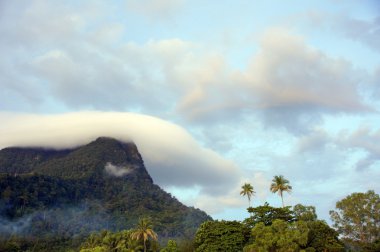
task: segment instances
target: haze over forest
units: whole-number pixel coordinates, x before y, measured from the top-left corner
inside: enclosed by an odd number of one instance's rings
[[[0,149],[10,146],[40,146],[64,148],[85,144],[102,135],[135,142],[144,158],[146,168],[156,183],[184,203],[202,209],[216,219],[242,220],[248,216],[246,199],[239,195],[242,184],[250,182],[258,193],[251,199],[254,206],[263,205],[266,201],[275,206],[282,206],[279,197],[269,191],[273,175],[283,174],[293,186],[293,192],[284,196],[285,205],[315,205],[319,218],[329,220],[328,211],[334,209],[337,201],[354,192],[379,191],[380,163],[380,102],[380,3],[374,0],[354,1],[197,1],[178,0],[106,1],[6,1],[0,1],[0,140]]]

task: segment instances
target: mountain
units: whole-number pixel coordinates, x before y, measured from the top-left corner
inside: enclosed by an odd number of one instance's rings
[[[151,217],[155,230],[161,238],[191,237],[202,222],[211,219],[205,212],[182,204],[175,198],[155,184],[145,168],[143,160],[135,144],[131,142],[125,143],[112,138],[100,137],[89,144],[71,149],[58,150],[39,148],[29,148],[11,147],[0,150],[0,236],[5,237],[15,235],[32,239],[47,239],[59,237],[63,239],[70,239],[74,237],[83,237],[91,232],[106,229],[114,231],[131,228],[136,224],[138,217]]]

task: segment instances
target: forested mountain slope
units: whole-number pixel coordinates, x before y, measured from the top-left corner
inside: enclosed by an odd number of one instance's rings
[[[0,235],[5,236],[17,235],[25,237],[36,238],[53,237],[58,235],[65,238],[70,238],[74,236],[86,235],[90,232],[103,229],[114,230],[130,229],[136,222],[138,218],[143,216],[152,218],[157,233],[162,237],[181,237],[192,236],[201,223],[211,218],[203,211],[186,206],[154,184],[144,165],[143,160],[135,144],[121,142],[111,138],[101,137],[86,145],[72,149],[60,150],[52,150],[40,148],[6,148],[0,151]]]

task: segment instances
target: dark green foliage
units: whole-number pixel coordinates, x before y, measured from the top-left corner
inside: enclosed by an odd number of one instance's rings
[[[249,209],[251,213],[251,217],[245,220],[244,223],[252,228],[252,240],[251,244],[245,247],[245,251],[298,251],[302,250],[309,251],[344,251],[342,243],[338,240],[338,233],[327,225],[324,221],[319,221],[316,214],[315,207],[311,206],[306,206],[299,204],[294,206],[291,211],[290,207],[280,208],[270,207],[267,202],[265,205]]]
[[[380,250],[380,239],[375,241],[374,242],[365,244],[359,243],[357,248],[358,252],[360,250],[368,252],[379,252]]]
[[[195,250],[195,246],[193,238],[189,239],[189,238],[187,239],[181,239],[178,243],[178,245],[179,251],[184,252],[194,252]]]
[[[57,237],[58,238],[54,238],[34,239],[23,238],[17,237],[13,237],[6,239],[4,237],[0,237],[0,250],[5,252],[10,251],[28,251],[49,252],[53,251],[58,252],[77,251],[80,245],[81,241],[77,238],[66,239]]]
[[[315,207],[313,206],[306,206],[299,204],[298,204],[293,207],[293,212],[296,220],[309,221],[313,221],[317,220],[317,216]]]
[[[88,189],[88,184],[84,181],[77,181],[63,180],[59,178],[40,175],[24,175],[18,176],[4,175],[0,177],[0,190],[2,193],[0,203],[0,216],[5,217],[9,219],[13,219],[34,211],[37,209],[40,210],[46,209],[51,207],[66,204],[73,204],[78,203],[86,196],[90,194],[86,189]]]
[[[0,248],[1,251],[16,252],[21,251],[21,245],[14,241],[8,241],[1,247]]]
[[[272,225],[272,222],[277,219],[286,221],[287,222],[292,222],[296,220],[295,215],[294,217],[294,212],[290,210],[290,207],[286,207],[278,208],[270,206],[267,202],[262,206],[248,208],[248,212],[252,215],[244,221],[248,226],[252,227],[258,223],[263,223],[267,226]]]
[[[309,230],[308,237],[308,241],[306,247],[311,247],[315,249],[315,251],[321,252],[326,251],[344,251],[344,246],[342,242],[338,238],[338,234],[335,230],[328,226],[325,221],[317,220],[307,222],[307,226]]]
[[[252,243],[248,245],[244,248],[244,251],[302,251],[300,250],[309,251],[316,251],[321,252],[325,251],[336,252],[340,252],[344,251],[343,244],[338,239],[338,234],[323,221],[296,221],[291,223],[280,220],[276,220],[270,225],[264,225],[264,223],[258,223],[252,230]]]
[[[161,249],[160,252],[180,252],[179,247],[178,249],[177,243],[173,240],[168,240],[168,242],[165,248]]]
[[[15,147],[13,148],[5,148],[0,151],[0,173],[12,174],[12,175],[32,172],[41,164],[48,160],[63,157],[74,150],[62,150],[58,151],[56,150],[37,148],[19,148]]]
[[[298,221],[293,223],[289,223],[285,221],[277,219],[273,221],[272,225],[265,225],[262,222],[255,225],[255,226],[252,230],[253,243],[249,244],[243,250],[248,252],[252,251],[266,251],[273,252],[280,251],[278,252],[294,251],[298,251],[307,244],[309,231],[306,223],[302,221]]]
[[[81,252],[102,251],[113,252],[136,251],[140,251],[143,249],[140,243],[136,240],[132,239],[131,234],[132,236],[132,230],[125,230],[118,232],[114,233],[106,230],[100,231],[102,232],[92,234],[81,244],[80,249]]]
[[[88,145],[71,150],[58,151],[37,149],[8,148],[0,151],[0,172],[10,172],[0,176],[0,236],[5,239],[0,244],[5,244],[10,237],[19,237],[26,245],[30,241],[38,239],[47,241],[52,240],[68,239],[87,236],[91,232],[107,229],[115,231],[132,228],[140,216],[150,216],[159,236],[164,241],[172,237],[191,237],[202,222],[212,219],[206,214],[198,209],[187,207],[153,183],[145,168],[140,155],[135,145],[131,143],[122,143],[110,138],[100,138]],[[117,177],[106,172],[105,167],[107,163],[128,168],[131,172],[126,175]],[[18,162],[10,168],[4,168],[12,162]]]
[[[246,226],[239,222],[235,221],[207,221],[201,225],[197,232],[195,237],[195,241],[196,251],[222,251],[229,252],[242,251],[243,247],[247,242],[249,238],[249,230]]]
[[[128,176],[129,180],[140,181],[147,180],[153,182],[143,165],[143,161],[134,143],[124,143],[108,138],[102,137],[91,143],[82,147],[73,150],[66,155],[59,158],[52,158],[38,165],[33,171],[37,173],[52,176],[56,176],[71,179],[88,178],[97,179],[105,175],[105,165],[109,162],[120,165],[133,168],[133,173]]]

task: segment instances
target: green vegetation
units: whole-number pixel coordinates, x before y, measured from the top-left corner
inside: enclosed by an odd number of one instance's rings
[[[380,250],[380,196],[371,190],[365,193],[354,193],[339,201],[336,204],[337,211],[330,211],[331,218],[335,224],[333,225],[344,238],[353,248],[364,247],[375,252]]]
[[[100,231],[102,232],[92,234],[81,244],[80,248],[80,252],[105,252],[112,251],[116,252],[139,251],[143,248],[139,241],[132,238],[133,230],[126,230],[114,233],[106,230]]]
[[[202,252],[205,251],[241,251],[249,239],[249,228],[243,224],[237,221],[207,221],[201,225],[197,232],[195,237],[195,241],[196,251]]]
[[[110,138],[100,138],[85,146],[63,151],[25,148],[8,148],[0,151],[0,251],[68,251],[95,252],[111,251],[118,252],[147,251],[164,252],[217,251],[230,252],[243,251],[247,252],[302,251],[312,252],[339,251],[380,251],[380,196],[373,191],[365,193],[354,193],[336,203],[336,210],[330,211],[335,230],[324,221],[318,219],[315,207],[298,204],[294,206],[285,206],[283,199],[283,192],[291,192],[289,181],[282,176],[274,176],[269,190],[281,196],[282,207],[274,207],[266,203],[261,206],[251,207],[251,199],[255,192],[252,184],[246,183],[241,187],[240,195],[248,197],[250,217],[241,222],[237,221],[212,220],[207,214],[197,209],[186,207],[173,197],[155,185],[146,170],[136,146],[131,143],[122,143]],[[127,172],[114,172],[122,169]]]
[[[80,252],[111,252],[129,252],[152,251],[168,252],[193,251],[191,247],[190,251],[186,249],[186,245],[183,241],[179,246],[175,240],[169,239],[166,246],[165,246],[160,249],[160,245],[156,239],[146,239],[144,243],[144,234],[150,233],[157,238],[154,234],[153,228],[146,219],[141,219],[137,225],[135,229],[124,230],[117,232],[111,232],[107,230],[103,230],[99,232],[90,234],[85,241],[80,244],[79,249]],[[146,229],[148,223],[149,228]],[[148,233],[146,231],[149,229]]]
[[[267,202],[262,206],[248,208],[248,211],[251,215],[251,217],[245,220],[245,223],[251,227],[255,227],[254,226],[259,223],[262,223],[267,226],[273,224],[271,223],[275,220],[282,220],[289,223],[295,221],[296,219],[294,215],[293,211],[290,210],[291,207],[278,208],[270,206]]]
[[[279,208],[271,206],[267,203],[262,206],[247,208],[251,216],[242,222],[230,221],[209,221],[202,224],[195,235],[195,251],[238,251],[253,252],[302,251],[315,252],[336,251],[379,251],[380,245],[380,203],[379,196],[372,191],[365,193],[355,193],[337,203],[338,212],[330,211],[337,231],[332,228],[324,221],[318,220],[315,207],[298,204],[293,207],[288,206]],[[283,176],[275,176],[269,191],[278,192],[281,197],[284,190],[289,192],[292,188]],[[242,187],[241,195],[245,195],[253,190],[247,182]],[[342,241],[338,238],[340,233],[346,237]]]
[[[312,221],[307,221],[308,233],[308,241],[305,247],[309,248],[309,251],[313,251],[310,249],[312,248],[316,251],[344,251],[344,246],[342,242],[338,238],[338,234],[335,230],[328,226],[327,222],[320,220],[316,220]]]
[[[148,218],[142,218],[140,219],[139,220],[137,226],[133,231],[131,237],[133,239],[140,241],[142,240],[143,242],[144,248],[144,252],[148,251],[147,250],[146,244],[149,239],[150,238],[155,241],[157,241],[157,235],[153,230],[153,228],[151,222]]]
[[[211,219],[205,212],[184,205],[153,183],[144,166],[143,161],[134,144],[122,143],[110,138],[100,138],[88,145],[70,150],[59,151],[38,149],[8,148],[0,151],[0,210],[0,246],[16,244],[24,251],[33,247],[38,247],[38,251],[64,251],[78,248],[79,244],[91,233],[105,229],[114,232],[132,229],[140,217],[149,216],[161,241],[165,243],[168,239],[185,240],[193,236],[201,223]],[[104,169],[109,163],[122,169],[129,169],[129,174],[122,176],[116,176]],[[12,168],[7,168],[12,163]]]
[[[279,192],[277,193],[280,195],[282,202],[282,206],[285,207],[283,199],[283,193],[284,191],[290,193],[292,189],[292,186],[289,185],[289,181],[286,179],[281,175],[279,176],[274,176],[272,183],[270,187],[270,191],[273,193]]]
[[[160,250],[160,252],[178,252],[180,251],[177,244],[175,240],[169,240],[166,247]]]
[[[322,251],[344,251],[343,243],[339,241],[337,232],[328,226],[326,222],[317,219],[315,212],[315,208],[311,206],[304,206],[299,204],[293,207],[278,208],[270,206],[267,202],[265,205],[254,208],[250,208],[251,216],[242,222],[230,221],[210,221],[203,223],[196,233],[195,239],[196,251]]]
[[[306,206],[299,204],[298,204],[293,207],[293,211],[296,219],[298,220],[307,221],[315,221],[317,220],[317,216],[315,207],[313,206]]]
[[[41,175],[35,175],[15,176],[6,175],[0,177],[1,200],[0,205],[0,216],[3,222],[9,223],[9,227],[14,226],[18,229],[17,233],[21,235],[34,234],[54,236],[58,234],[63,234],[67,237],[75,235],[85,235],[92,231],[104,229],[117,230],[131,228],[138,218],[145,215],[150,216],[157,227],[157,231],[164,237],[179,237],[195,233],[197,227],[204,221],[210,219],[205,213],[193,208],[186,207],[155,185],[137,181],[133,183],[123,178],[87,179],[69,180]],[[10,228],[4,230],[0,227],[0,234],[6,236]],[[26,222],[30,223],[24,227],[16,224]],[[144,187],[144,190],[139,190],[140,186]]]
[[[255,193],[254,189],[252,185],[248,183],[245,183],[242,187],[242,192],[241,190],[240,195],[247,196],[249,204],[249,208],[251,206],[250,204],[251,198]]]
[[[292,223],[290,224],[282,220],[274,220],[272,224],[268,226],[261,222],[254,226],[251,233],[253,240],[252,244],[247,245],[243,251],[298,251],[307,244],[308,236],[308,229],[306,223],[302,222],[303,221]]]

